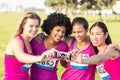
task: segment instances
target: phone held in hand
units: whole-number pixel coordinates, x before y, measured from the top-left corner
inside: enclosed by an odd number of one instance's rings
[[[72,60],[73,59],[73,55],[72,54],[67,52],[58,51],[56,52],[55,53],[54,58],[61,60]]]

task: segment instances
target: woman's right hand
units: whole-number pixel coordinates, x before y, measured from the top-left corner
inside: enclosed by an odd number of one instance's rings
[[[41,56],[42,60],[43,61],[47,59],[48,61],[48,59],[52,59],[54,57],[55,53],[57,50],[53,48],[49,50],[48,50],[44,52],[43,52]]]
[[[116,50],[120,51],[120,49],[119,45],[114,43],[115,44],[109,44],[108,48],[109,47],[110,48],[114,48]]]
[[[39,44],[45,36],[46,35],[42,32],[36,35],[38,36],[35,36],[35,39]]]
[[[82,60],[81,51],[74,49],[71,51],[69,52],[73,54],[73,58],[72,61],[78,63],[82,64]]]

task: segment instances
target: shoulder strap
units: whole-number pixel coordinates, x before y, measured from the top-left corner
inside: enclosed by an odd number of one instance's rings
[[[23,43],[24,47],[24,51],[27,52],[28,52],[23,38],[21,35],[18,36],[19,38]]]
[[[69,47],[70,50],[72,50],[74,45],[74,38],[73,38]]]

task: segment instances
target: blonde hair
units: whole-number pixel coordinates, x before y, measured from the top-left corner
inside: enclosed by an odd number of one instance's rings
[[[26,24],[26,20],[29,18],[34,19],[38,19],[39,20],[39,24],[40,26],[41,18],[34,12],[27,12],[22,19],[18,25],[18,26],[15,32],[12,36],[12,38],[14,38],[21,34],[22,34],[23,30],[23,26]]]

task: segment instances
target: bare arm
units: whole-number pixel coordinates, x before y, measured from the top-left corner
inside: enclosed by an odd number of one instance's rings
[[[22,42],[18,39],[16,40],[16,39],[12,41],[14,42],[12,46],[13,46],[14,56],[21,62],[28,63],[32,63],[39,62],[44,60],[46,55],[45,54],[47,53],[45,53],[40,56],[35,56],[28,54],[24,53],[24,48],[22,47],[24,47]]]
[[[36,37],[35,35],[35,40],[40,43],[45,36],[46,35],[42,32],[41,31],[39,34],[38,33]]]
[[[73,38],[70,36],[69,36],[62,41],[65,41],[66,42],[69,47],[70,45],[70,44]],[[60,64],[65,68],[66,68],[68,62],[64,60],[60,60]]]
[[[116,49],[116,50],[120,51],[120,46],[119,45],[114,43],[115,44],[109,44],[108,48],[109,47],[111,47]]]
[[[60,63],[65,69],[67,65],[67,61],[63,60],[60,60]]]
[[[114,48],[109,47],[109,49],[107,49],[107,51],[105,53],[92,56],[92,57],[82,60],[82,63],[89,64],[96,64],[107,60],[111,58],[116,59],[114,58],[118,58],[120,56],[119,51],[114,49]]]

